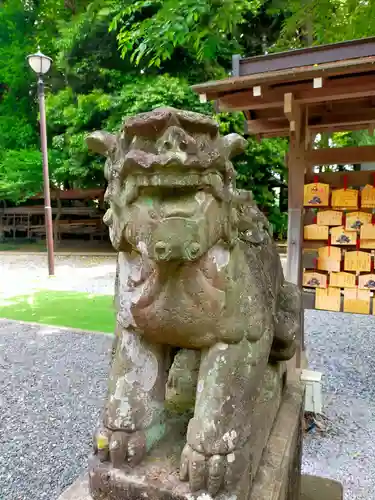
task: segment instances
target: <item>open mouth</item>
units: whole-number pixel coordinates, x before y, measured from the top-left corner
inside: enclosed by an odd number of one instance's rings
[[[216,173],[200,173],[192,172],[187,174],[173,174],[163,173],[143,175],[141,174],[129,176],[125,179],[124,188],[125,203],[129,205],[133,203],[140,197],[147,197],[160,200],[171,200],[186,199],[195,195],[202,191],[210,192],[215,198],[224,199],[224,183],[220,174]],[[199,196],[197,201],[199,202]]]

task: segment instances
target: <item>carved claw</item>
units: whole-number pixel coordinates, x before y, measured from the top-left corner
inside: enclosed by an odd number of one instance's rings
[[[115,468],[118,468],[125,463],[131,466],[134,466],[141,462],[146,453],[146,441],[144,431],[129,432],[121,431],[114,431],[104,428],[99,428],[94,435],[94,452],[102,462],[110,460]]]
[[[215,496],[223,488],[225,478],[228,473],[232,463],[234,462],[234,452],[227,455],[215,455],[208,457],[201,453],[195,451],[186,443],[181,456],[180,475],[180,481],[189,481],[190,490],[193,492],[201,490],[206,490],[210,496]]]

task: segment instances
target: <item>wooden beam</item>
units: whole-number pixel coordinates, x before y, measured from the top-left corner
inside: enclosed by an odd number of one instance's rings
[[[375,74],[369,75],[337,78],[325,81],[325,85],[321,88],[314,89],[311,83],[298,83],[270,89],[263,87],[262,96],[254,97],[252,89],[226,94],[218,99],[219,107],[221,111],[226,111],[255,110],[275,107],[283,108],[284,104],[284,95],[288,93],[292,93],[296,103],[305,104],[309,104],[351,99],[355,99],[375,96]]]
[[[312,150],[306,153],[306,160],[309,165],[316,165],[355,164],[375,161],[375,146],[361,146],[359,147],[331,148],[325,148]]]
[[[318,129],[312,128],[306,130],[313,132],[314,136],[315,135],[320,132],[327,132],[331,133],[335,132],[346,131],[362,130],[367,129],[367,126],[361,125],[351,124],[353,125],[329,126],[322,126]],[[270,130],[260,134],[264,138],[281,137],[285,137],[288,135],[286,129],[282,132],[275,130]]]
[[[337,101],[333,101],[307,105],[308,109],[308,115],[310,123],[322,116],[326,116],[358,114],[362,112],[366,113],[370,110],[375,109],[375,98],[368,97],[360,99],[346,100],[344,107],[342,102]],[[284,118],[285,116],[283,107],[279,108],[273,108],[269,108],[252,111],[248,111],[251,115],[251,119],[275,119]]]
[[[349,171],[345,172],[334,172],[320,173],[318,174],[319,182],[331,184],[330,185],[331,188],[342,188],[347,183],[348,186],[357,187],[361,187],[367,184],[373,185],[375,171]],[[313,182],[314,178],[312,174],[306,174],[306,182]]]
[[[276,136],[284,137],[289,135],[293,130],[293,125],[291,130],[289,124],[281,120],[252,120],[248,122],[247,134],[254,135],[260,134],[266,137],[278,137]],[[360,130],[366,130],[370,124],[367,121],[362,124],[354,123],[332,124],[323,124],[308,126],[307,129],[315,134],[321,132],[334,132]]]
[[[345,107],[341,113],[331,113],[329,112],[319,117],[310,118],[309,123],[310,128],[319,130],[321,126],[322,127],[330,126],[334,127],[339,126],[362,125],[368,126],[368,124],[375,121],[375,109],[365,109],[357,111],[353,111],[347,114]]]
[[[268,120],[261,119],[257,120],[248,120],[247,125],[248,125],[247,129],[248,133],[252,135],[263,134],[268,134],[270,133],[282,136],[289,136],[289,124],[288,120],[280,118],[282,119]]]

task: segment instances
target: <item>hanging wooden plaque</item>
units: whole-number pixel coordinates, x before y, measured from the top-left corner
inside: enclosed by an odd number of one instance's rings
[[[320,225],[325,226],[323,225],[332,226],[338,226],[342,225],[342,212],[340,211],[328,210],[321,210],[323,211],[318,211],[317,216],[317,224]]]
[[[318,270],[333,271],[339,272],[341,263],[341,252],[340,248],[335,247],[331,247],[325,246],[327,247],[322,247],[318,249]]]
[[[356,287],[356,275],[354,274],[349,273],[345,272],[331,272],[329,278],[329,286],[333,287],[344,288],[351,288]]]
[[[350,189],[337,189],[332,192],[332,208],[353,209],[358,208],[358,190]]]
[[[306,225],[304,228],[304,239],[307,240],[326,240],[327,242],[329,235],[329,230],[328,226],[323,226],[316,224],[309,224],[311,225]]]
[[[341,301],[340,296],[340,289],[328,287],[327,289],[323,289],[317,288],[315,294],[315,308],[321,310],[340,311],[340,305]]]
[[[372,223],[368,224],[365,224],[361,226],[360,233],[360,238],[364,240],[375,240],[375,224],[370,224]]]
[[[375,208],[375,187],[374,187],[370,185],[366,185],[362,190],[361,195],[361,207],[366,208]]]
[[[304,187],[304,206],[329,206],[329,185],[320,183],[313,183],[311,184],[306,184]]]
[[[363,289],[371,290],[375,290],[375,274],[363,274],[365,275],[360,275],[358,279],[358,288]]]
[[[360,230],[362,225],[371,223],[372,217],[371,213],[363,212],[352,212],[346,215],[345,228],[348,231],[355,231]]]
[[[312,271],[305,271],[303,274],[303,287],[318,288],[327,288],[327,275],[325,274]]]
[[[370,312],[370,306],[371,292],[367,290],[349,289],[344,289],[344,304],[343,311],[348,313],[369,314]]]
[[[341,227],[335,227],[331,229],[331,244],[334,245],[355,245],[356,243],[357,233],[352,231],[346,231],[343,226],[339,226]]]
[[[344,267],[345,271],[369,272],[371,271],[371,254],[361,251],[350,251],[345,253],[344,262]]]
[[[360,248],[363,249],[375,249],[375,240],[362,240],[361,238],[360,243]]]

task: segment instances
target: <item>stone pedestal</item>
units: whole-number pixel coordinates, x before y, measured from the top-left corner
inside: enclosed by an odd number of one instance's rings
[[[303,392],[301,385],[297,383],[289,383],[284,393],[282,403],[260,462],[250,495],[247,500],[343,500],[343,490],[340,483],[325,478],[301,475]],[[90,474],[76,481],[58,500],[210,500],[207,494],[198,493],[193,495],[189,492],[188,485],[179,481],[176,464],[178,463],[177,443],[170,443],[169,454],[167,450],[163,450],[164,455],[157,458],[135,468],[128,474],[104,465],[94,464]],[[106,486],[100,493],[96,492],[93,498],[90,494],[89,484],[99,478],[102,485],[104,477]],[[238,500],[236,496],[229,493],[222,493],[214,500]]]
[[[263,452],[248,500],[300,500],[300,471],[302,444],[303,389],[299,383],[288,383],[282,398],[282,402],[266,446]],[[180,482],[178,474],[178,467],[180,452],[180,446],[177,439],[173,437],[160,447],[136,468],[126,470],[114,469],[107,463],[103,464],[93,461],[89,475],[89,480],[94,500],[183,500],[203,499],[202,493],[190,494],[188,483]],[[240,499],[235,493],[226,492],[218,495],[217,500]],[[173,431],[178,433],[178,428]]]

